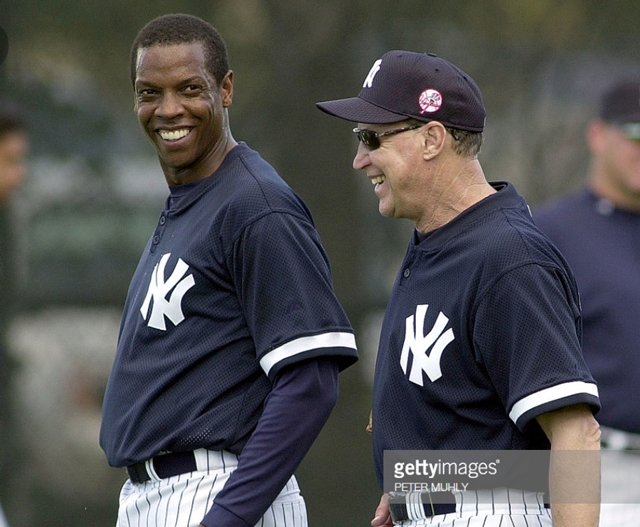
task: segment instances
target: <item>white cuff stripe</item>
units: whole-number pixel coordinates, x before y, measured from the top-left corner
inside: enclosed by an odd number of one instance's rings
[[[260,364],[267,376],[274,365],[283,360],[311,350],[324,348],[339,347],[356,349],[355,336],[350,333],[335,333],[328,333],[296,339],[276,348],[264,355],[260,361]]]
[[[578,394],[583,393],[598,397],[598,390],[595,384],[579,381],[575,381],[554,386],[529,395],[518,401],[513,407],[508,416],[515,424],[521,416],[530,410],[550,402]]]

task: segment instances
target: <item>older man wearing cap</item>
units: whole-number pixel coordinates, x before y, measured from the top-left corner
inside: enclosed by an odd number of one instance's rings
[[[587,143],[591,153],[590,168],[585,186],[573,193],[543,205],[534,215],[536,222],[550,237],[564,254],[575,273],[582,299],[585,358],[599,386],[603,408],[598,417],[601,424],[604,453],[602,462],[603,486],[601,526],[636,526],[640,524],[640,399],[637,394],[640,383],[640,78],[618,80],[602,94],[598,115],[590,120],[586,132]]]
[[[550,470],[551,508],[546,505],[546,496],[525,477],[520,488],[486,488],[480,492],[452,489],[453,500],[418,491],[383,496],[371,525],[510,526],[541,525],[593,527],[598,526],[599,427],[593,416],[600,406],[596,385],[582,357],[580,341],[580,306],[574,277],[559,252],[535,226],[526,203],[510,182],[487,182],[478,158],[485,121],[485,111],[480,90],[471,77],[449,62],[435,55],[391,50],[374,63],[357,97],[317,104],[324,112],[358,124],[354,131],[360,143],[352,166],[366,173],[378,198],[381,215],[412,220],[415,229],[392,291],[381,331],[374,385],[372,423],[374,458],[378,479],[384,490],[383,452],[405,450],[561,450],[582,451],[592,463],[586,473],[591,492],[588,503],[555,503],[553,493],[568,483],[559,480],[553,455]]]

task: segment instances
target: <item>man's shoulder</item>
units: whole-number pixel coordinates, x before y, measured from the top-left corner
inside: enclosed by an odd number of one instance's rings
[[[279,213],[293,215],[312,224],[311,215],[306,204],[269,162],[265,161],[257,152],[243,145],[238,145],[232,162],[227,165],[221,181],[213,184],[207,191],[209,204],[204,205],[209,207],[211,202],[215,203],[216,219],[228,230],[235,233],[242,231],[247,226],[264,217]]]
[[[536,225],[535,217],[526,204],[510,207],[502,207],[487,215],[469,234],[473,239],[474,243],[467,242],[467,246],[473,246],[477,258],[484,262],[483,271],[500,275],[509,270],[529,264],[558,267],[563,265],[556,249],[548,235]]]
[[[273,166],[257,152],[242,144],[235,148],[238,149],[237,163],[232,169],[234,173],[232,177],[238,189],[236,198],[240,200],[258,198],[267,200],[280,199],[290,200],[294,196],[296,201],[300,200],[291,187]]]

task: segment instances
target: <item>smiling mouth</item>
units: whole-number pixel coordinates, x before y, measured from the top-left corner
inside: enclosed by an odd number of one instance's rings
[[[189,134],[191,130],[187,128],[184,129],[168,131],[170,130],[159,130],[158,133],[163,140],[173,142],[177,141],[185,137]]]
[[[384,175],[380,175],[373,178],[371,178],[371,183],[375,186],[376,186],[383,183],[385,181],[385,177]]]

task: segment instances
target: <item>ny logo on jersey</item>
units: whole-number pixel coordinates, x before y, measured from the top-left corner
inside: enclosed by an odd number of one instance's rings
[[[140,309],[143,319],[147,320],[150,304],[153,299],[153,305],[148,322],[149,327],[165,331],[166,329],[165,317],[172,321],[175,326],[185,319],[181,305],[183,297],[188,290],[195,285],[192,273],[185,277],[189,267],[180,257],[169,279],[165,281],[165,268],[171,253],[164,254],[159,263],[154,267],[146,297]],[[166,298],[171,293],[169,299]]]
[[[423,371],[433,383],[442,376],[440,362],[443,351],[455,338],[451,327],[444,331],[449,320],[441,311],[432,329],[428,334],[424,336],[424,324],[428,305],[417,305],[415,315],[407,316],[404,345],[401,354],[400,362],[403,372],[407,374],[409,352],[413,353],[413,358],[408,380],[423,387]]]

